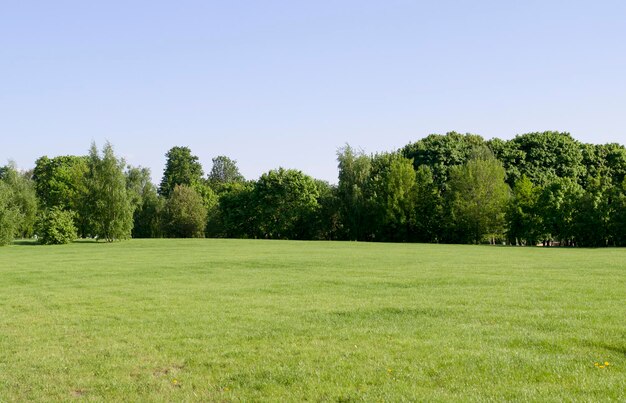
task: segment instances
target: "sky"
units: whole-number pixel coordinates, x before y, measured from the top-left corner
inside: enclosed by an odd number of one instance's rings
[[[31,169],[39,156],[85,155],[93,141],[100,147],[108,140],[129,164],[150,168],[157,184],[163,173],[166,152],[173,146],[188,146],[209,173],[213,156],[224,155],[236,160],[243,175],[250,180],[278,167],[295,168],[321,180],[337,183],[336,151],[346,143],[370,153],[392,151],[432,133],[461,132],[508,139],[522,133],[550,130],[566,131],[582,142],[626,144],[626,11],[625,1],[500,1],[316,0],[262,1],[54,0],[0,0],[0,165],[12,159],[22,169]]]

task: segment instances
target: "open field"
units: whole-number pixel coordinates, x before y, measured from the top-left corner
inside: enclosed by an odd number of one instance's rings
[[[134,240],[115,244],[80,243],[64,246],[14,245],[0,249],[0,401],[53,400],[268,400],[396,401],[401,400],[626,400],[626,249],[558,249],[436,245],[220,240]]]

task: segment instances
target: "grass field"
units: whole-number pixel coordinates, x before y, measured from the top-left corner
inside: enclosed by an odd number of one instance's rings
[[[475,400],[589,401],[626,400],[626,249],[566,249],[398,244],[221,240],[134,240],[111,244],[86,242],[63,246],[14,245],[0,249],[0,401],[45,400],[207,401],[254,400],[275,401],[328,400],[332,401]]]

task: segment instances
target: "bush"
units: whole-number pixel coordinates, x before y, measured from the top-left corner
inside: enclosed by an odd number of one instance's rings
[[[10,244],[13,240],[17,230],[17,224],[19,220],[19,212],[15,207],[11,206],[10,200],[11,196],[9,187],[2,182],[0,182],[0,246]]]
[[[45,211],[41,216],[38,225],[38,231],[39,241],[43,244],[69,244],[77,238],[77,230],[74,221],[75,212],[69,211],[65,211],[55,207]]]

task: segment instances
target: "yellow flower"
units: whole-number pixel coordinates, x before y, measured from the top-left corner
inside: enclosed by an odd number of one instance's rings
[[[600,365],[598,364],[600,363],[596,362],[594,364],[596,367]]]
[[[175,379],[173,379],[172,382],[173,384],[177,384],[179,382]]]
[[[605,367],[606,366],[609,366],[610,365],[609,362],[604,362]]]

